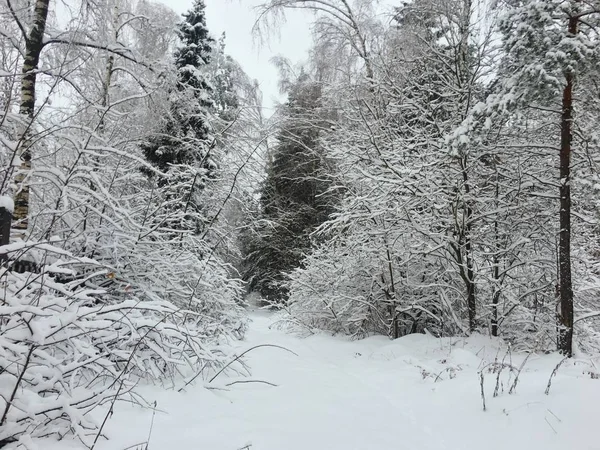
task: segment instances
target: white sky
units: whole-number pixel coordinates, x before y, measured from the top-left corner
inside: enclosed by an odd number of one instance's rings
[[[239,62],[250,77],[258,80],[264,95],[264,106],[268,108],[272,107],[275,100],[281,100],[277,85],[278,78],[277,71],[270,62],[271,57],[281,54],[295,63],[306,59],[311,40],[309,27],[311,18],[310,14],[304,11],[290,11],[286,14],[287,20],[279,28],[279,32],[271,33],[267,41],[261,44],[252,35],[252,28],[258,15],[252,7],[259,4],[264,0],[205,0],[206,7],[207,25],[210,31],[215,37],[219,37],[224,30],[226,34],[226,52]],[[192,0],[160,0],[180,14],[191,8]],[[269,115],[271,111],[267,110],[265,115]]]

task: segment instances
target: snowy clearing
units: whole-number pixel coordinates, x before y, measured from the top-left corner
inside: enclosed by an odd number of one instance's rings
[[[458,450],[551,449],[597,450],[600,444],[595,428],[600,412],[600,382],[591,360],[566,361],[553,379],[549,395],[544,394],[550,375],[561,360],[559,355],[531,355],[519,377],[516,393],[507,394],[515,379],[505,367],[499,379],[496,374],[484,369],[487,412],[482,411],[479,370],[497,359],[518,369],[525,355],[507,355],[506,347],[486,337],[439,339],[424,335],[410,335],[394,341],[379,336],[357,341],[323,335],[301,338],[270,328],[272,316],[263,312],[251,314],[252,323],[246,339],[238,344],[240,352],[259,343],[281,345],[295,352],[298,356],[276,348],[259,348],[249,353],[247,359],[253,375],[247,379],[272,382],[276,387],[261,383],[240,383],[230,386],[228,391],[208,390],[199,383],[180,393],[152,388],[142,388],[148,401],[156,400],[159,411],[155,414],[148,449],[273,450],[312,450],[445,449]],[[153,412],[120,403],[107,427],[108,440],[101,440],[97,450],[141,449],[149,436]],[[50,450],[83,448],[76,442],[45,442],[39,447]],[[240,378],[219,377],[217,386],[222,387]],[[499,395],[492,397],[498,379]]]

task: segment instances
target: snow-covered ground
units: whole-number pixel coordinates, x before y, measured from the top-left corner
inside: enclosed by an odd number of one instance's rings
[[[526,361],[514,393],[508,394],[515,377],[506,366],[498,377],[491,364],[496,360],[519,369],[525,355],[508,354],[506,347],[486,337],[477,336],[466,339],[437,339],[424,335],[411,335],[392,342],[382,336],[355,341],[323,334],[304,339],[270,328],[271,316],[267,313],[253,313],[251,326],[245,341],[238,343],[240,351],[261,344],[274,344],[285,347],[296,354],[272,347],[263,347],[250,352],[245,359],[253,374],[244,381],[257,380],[274,384],[246,383],[227,384],[244,378],[221,376],[211,384],[228,390],[205,389],[201,381],[180,393],[149,388],[142,389],[148,401],[156,400],[158,411],[153,417],[152,411],[124,404],[118,406],[106,429],[109,440],[101,440],[98,450],[146,449],[134,444],[149,441],[149,450],[387,450],[394,449],[411,450],[507,450],[600,449],[600,378],[592,360],[569,361],[562,365],[553,379],[549,395],[544,394],[551,374],[562,358],[558,355],[533,355]],[[81,448],[76,442],[45,443],[41,448],[48,450]],[[483,412],[479,372],[483,369],[487,410]],[[493,396],[498,383],[498,397]]]

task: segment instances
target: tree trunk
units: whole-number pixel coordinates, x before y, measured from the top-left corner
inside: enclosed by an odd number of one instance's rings
[[[464,189],[463,206],[463,223],[462,227],[464,251],[465,273],[464,281],[466,285],[469,331],[473,332],[476,327],[476,293],[472,237],[472,222],[473,210],[470,195],[470,183],[468,171],[468,154],[464,154],[460,161]],[[458,46],[458,85],[463,92],[461,102],[463,106],[462,121],[466,118],[470,109],[472,87],[471,82],[471,70],[469,62],[469,41],[471,29],[470,24],[472,9],[472,0],[463,0],[459,26],[460,39]]]
[[[467,305],[469,325],[469,331],[472,332],[476,329],[476,292],[473,255],[472,234],[472,219],[473,211],[471,205],[470,192],[471,192],[467,169],[467,158],[463,157],[460,161],[461,170],[463,178],[464,196],[462,200],[463,204],[463,218],[461,227],[460,248],[461,253],[464,249],[464,258],[461,258],[463,276],[462,277],[465,284],[467,299]]]
[[[492,297],[492,301],[491,332],[492,336],[498,336],[498,309],[500,296],[499,275],[499,228],[498,224],[499,220],[496,212],[496,216],[494,220],[494,254],[492,258],[492,274],[494,286]],[[495,183],[495,207],[497,212],[499,210],[499,172],[497,167],[495,167],[496,176]]]
[[[388,270],[390,278],[390,288],[389,290],[392,302],[392,335],[394,339],[400,338],[399,331],[398,316],[397,307],[398,305],[395,287],[395,283],[393,269],[391,254],[386,235],[385,241],[387,257],[387,262]]]
[[[34,117],[36,81],[40,55],[44,45],[43,40],[47,19],[50,0],[37,0],[35,4],[33,25],[25,38],[26,42],[25,55],[22,70],[20,113],[27,124],[19,145],[18,154],[22,162],[14,179],[17,189],[14,199],[15,206],[14,213],[14,229],[25,231],[28,226],[29,204],[29,187],[25,181],[31,172],[31,148],[32,144],[31,133],[31,124]]]
[[[573,100],[574,74],[570,71],[565,73],[566,85],[563,91],[561,126],[560,167],[560,222],[559,245],[559,292],[560,304],[558,349],[567,356],[572,356],[573,325],[573,292],[572,288],[570,244],[571,238],[571,212],[570,171],[572,114]],[[571,35],[576,35],[578,22],[576,17],[569,18],[568,30]]]

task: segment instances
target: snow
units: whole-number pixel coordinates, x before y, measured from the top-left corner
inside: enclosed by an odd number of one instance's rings
[[[273,344],[285,347],[296,354],[273,347],[262,347],[248,353],[246,361],[252,374],[245,378],[234,374],[220,376],[211,383],[195,382],[180,393],[155,387],[141,388],[146,400],[157,403],[156,413],[127,404],[118,405],[105,430],[108,440],[100,440],[96,450],[120,450],[149,441],[149,448],[159,449],[254,450],[386,450],[390,449],[441,450],[538,450],[569,449],[592,450],[600,448],[600,439],[595,431],[600,413],[600,383],[592,359],[568,361],[561,365],[552,381],[549,395],[544,394],[551,374],[563,357],[557,354],[529,356],[519,377],[515,394],[507,393],[514,380],[506,368],[499,374],[490,372],[494,362],[519,368],[527,355],[513,354],[499,341],[478,335],[467,338],[437,339],[429,335],[410,335],[394,341],[379,336],[356,341],[324,334],[301,338],[270,327],[273,317],[266,312],[254,312],[247,338],[237,344],[239,353],[259,344]],[[47,450],[80,449],[82,445],[74,441],[44,442],[38,447]],[[487,411],[482,410],[479,373],[483,369]],[[277,385],[255,382],[230,384],[251,379]],[[498,380],[499,396],[492,397]]]
[[[0,196],[0,208],[4,208],[7,210],[12,214],[14,211],[14,204],[13,199],[7,196]]]

